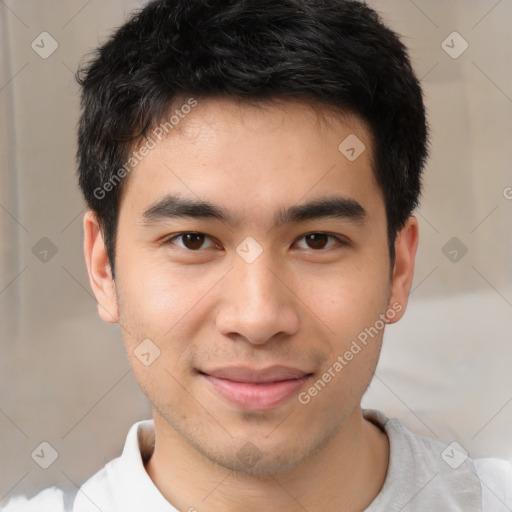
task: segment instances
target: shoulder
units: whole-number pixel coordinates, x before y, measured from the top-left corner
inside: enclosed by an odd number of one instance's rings
[[[407,503],[411,494],[417,496],[414,510],[457,510],[485,512],[503,512],[512,510],[512,466],[509,462],[497,459],[472,459],[464,448],[457,442],[444,443],[439,440],[413,433],[397,418],[388,418],[378,411],[365,410],[364,417],[381,427],[387,434],[390,445],[390,457],[387,476],[381,493],[368,511],[387,510],[394,510],[393,503]]]
[[[85,512],[101,510],[107,512],[115,509],[110,485],[110,481],[108,473],[108,467],[114,465],[118,459],[113,460],[87,480],[79,489],[73,507],[73,512]]]
[[[474,463],[482,488],[483,511],[492,510],[498,512],[505,511],[509,512],[512,508],[512,465],[509,461],[492,458],[474,459]]]
[[[24,496],[16,496],[9,501],[6,506],[1,508],[1,512],[66,512],[64,494],[62,490],[55,487],[51,487],[40,492],[37,495],[30,499]]]
[[[96,512],[100,510],[104,512],[115,510],[110,485],[108,471],[109,467],[115,464],[116,459],[109,463],[85,482],[78,490],[75,496],[68,496],[60,489],[53,487],[44,490],[30,499],[25,496],[16,496],[9,501],[6,506],[0,508],[0,512]]]
[[[118,498],[126,493],[126,488],[137,483],[141,476],[149,479],[143,468],[143,456],[148,456],[154,443],[154,426],[151,419],[135,423],[128,432],[122,455],[110,461],[100,470],[91,477],[72,495],[54,487],[46,489],[30,499],[25,496],[15,496],[4,506],[0,505],[0,512],[98,512],[96,511],[108,512],[120,509],[116,503],[116,488]]]

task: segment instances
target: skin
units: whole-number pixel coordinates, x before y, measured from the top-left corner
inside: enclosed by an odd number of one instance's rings
[[[127,180],[120,206],[114,283],[98,222],[92,211],[84,215],[85,257],[100,316],[107,322],[119,322],[134,376],[152,404],[156,438],[155,449],[145,468],[162,494],[179,510],[238,511],[282,510],[287,511],[364,510],[381,490],[388,466],[389,446],[385,433],[362,417],[360,404],[377,364],[382,341],[383,329],[306,405],[295,397],[267,411],[247,411],[223,399],[197,371],[239,364],[259,369],[280,363],[314,374],[298,391],[307,391],[349,347],[358,334],[374,324],[394,304],[402,308],[387,323],[398,322],[405,310],[412,281],[418,237],[417,219],[410,217],[396,239],[396,262],[390,267],[384,202],[372,169],[372,138],[366,124],[354,115],[334,116],[304,103],[285,101],[265,106],[252,106],[225,99],[202,100],[173,133],[157,145],[137,166]],[[349,218],[321,218],[273,226],[274,213],[283,208],[334,195],[356,200],[367,211],[363,221]],[[228,209],[238,221],[237,226],[215,219],[175,218],[146,222],[142,213],[170,193],[194,200],[199,198]],[[337,148],[349,134],[356,134],[367,149],[352,163]],[[249,264],[236,253],[237,246],[249,235],[263,248],[259,257]],[[142,340],[150,338],[161,354],[147,367],[133,353]],[[169,241],[172,235],[190,231],[208,234],[203,243],[185,245],[183,237]],[[310,243],[305,234],[328,233],[342,239],[323,238],[318,246]],[[260,457],[256,462],[238,455],[244,445]]]

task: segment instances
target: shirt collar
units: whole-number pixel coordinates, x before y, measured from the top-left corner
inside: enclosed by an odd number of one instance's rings
[[[134,424],[129,430],[122,454],[119,458],[107,465],[107,471],[116,508],[125,512],[139,512],[143,510],[151,510],[151,512],[178,512],[163,496],[153,482],[145,469],[144,464],[150,457],[154,449],[155,437],[153,420],[146,420]]]

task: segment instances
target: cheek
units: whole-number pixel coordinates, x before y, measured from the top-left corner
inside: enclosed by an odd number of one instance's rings
[[[349,410],[357,404],[369,385],[379,357],[386,323],[383,319],[388,307],[387,301],[389,290],[388,281],[377,274],[366,283],[355,272],[349,277],[323,283],[317,281],[313,293],[309,296],[316,314],[329,328],[322,346],[326,357],[316,381],[307,389],[302,397],[304,403],[311,400],[319,410],[325,409],[325,414],[332,414],[329,410],[335,402]]]
[[[311,275],[302,274],[298,290],[298,295],[317,317],[329,328],[328,332],[338,341],[334,343],[343,345],[349,338],[355,337],[364,329],[373,325],[381,314],[385,313],[388,303],[390,288],[388,273],[388,268],[378,262],[371,263],[362,261],[357,264],[340,265],[337,269],[333,269],[328,272]]]
[[[183,273],[173,272],[161,265],[149,265],[143,262],[137,266],[133,260],[119,275],[118,291],[120,316],[126,352],[135,377],[141,388],[153,405],[159,408],[179,403],[184,391],[178,383],[184,380],[184,372],[189,371],[186,361],[189,356],[189,349],[194,339],[194,332],[190,323],[193,314],[197,317],[201,310],[198,306],[208,282],[201,286],[201,280],[197,279],[191,283],[189,277]]]
[[[167,262],[149,262],[142,257],[138,261],[133,260],[125,268],[121,268],[119,292],[121,315],[124,311],[125,321],[132,323],[137,320],[141,326],[145,326],[153,336],[161,337],[171,330],[194,309],[204,295],[215,284],[215,276],[205,275],[191,266],[177,268]]]
[[[204,272],[192,266],[175,269],[172,265],[159,263],[151,264],[142,261],[138,267],[133,260],[128,270],[119,274],[120,322],[124,331],[123,336],[128,355],[137,378],[143,388],[154,387],[159,382],[163,388],[173,387],[172,377],[168,374],[184,377],[190,367],[191,350],[201,335],[201,330],[208,329],[211,322],[211,299],[215,286],[222,278],[223,272],[217,271]],[[152,349],[159,354],[150,368],[146,368],[143,361],[138,360],[141,350],[141,342],[148,339],[158,348]]]

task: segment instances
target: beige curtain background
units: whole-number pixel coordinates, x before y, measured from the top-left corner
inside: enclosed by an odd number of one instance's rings
[[[17,194],[18,188],[16,184],[17,175],[15,165],[15,133],[13,105],[13,90],[9,83],[13,76],[11,64],[11,56],[9,51],[2,51],[9,47],[9,36],[7,18],[0,16],[0,46],[2,50],[0,54],[0,168],[1,172],[0,191],[0,225],[1,229],[0,248],[0,276],[15,276],[18,265],[19,247],[19,236],[16,229],[21,227],[16,221],[19,211],[19,198]],[[1,329],[14,329],[16,325],[12,313],[18,311],[19,301],[19,293],[14,288],[11,297],[13,308],[8,315],[7,308],[2,308],[0,315]],[[7,370],[7,366],[8,353],[1,360],[2,373]],[[0,291],[7,287],[9,283],[2,279],[0,286]],[[8,350],[7,346],[2,345],[2,349]]]
[[[75,132],[78,113],[78,92],[73,75],[81,58],[123,22],[128,12],[144,2],[117,0],[106,2],[79,0],[0,0],[0,372],[0,502],[19,492],[31,495],[52,483],[72,490],[119,453],[131,423],[150,416],[149,406],[133,379],[124,354],[119,329],[100,322],[89,286],[81,249],[83,204],[75,181]],[[450,442],[456,439],[472,456],[497,456],[512,459],[512,379],[510,370],[512,357],[512,73],[511,2],[491,0],[453,1],[374,0],[370,2],[403,37],[424,86],[432,133],[431,158],[425,174],[423,203],[418,212],[421,235],[415,282],[408,313],[401,323],[387,330],[380,366],[363,404],[404,419],[412,430]],[[48,442],[59,455],[49,469],[42,469],[30,455],[43,442]]]

